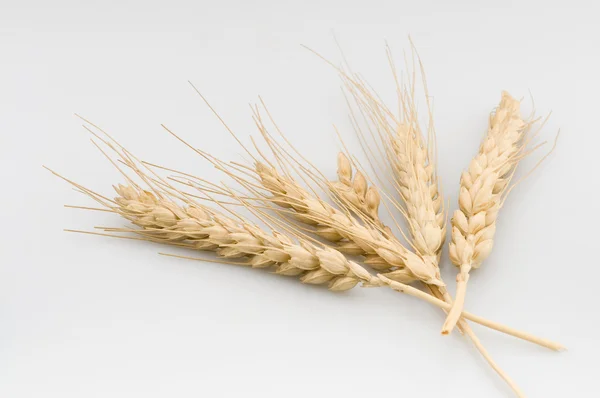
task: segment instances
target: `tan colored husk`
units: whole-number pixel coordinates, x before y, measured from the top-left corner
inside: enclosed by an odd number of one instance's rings
[[[467,285],[471,269],[479,267],[492,250],[498,212],[515,169],[522,156],[529,124],[522,119],[520,111],[520,102],[504,91],[499,106],[490,117],[488,132],[479,148],[479,152],[471,162],[468,169],[462,173],[460,182],[459,205],[452,218],[452,240],[449,246],[450,259],[460,270],[457,276],[457,291],[455,303],[442,328],[443,335],[450,333],[458,320],[464,304]]]

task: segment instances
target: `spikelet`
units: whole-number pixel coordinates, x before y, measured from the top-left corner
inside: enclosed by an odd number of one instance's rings
[[[381,198],[377,188],[373,185],[369,186],[366,177],[358,170],[353,177],[353,168],[351,162],[343,152],[338,153],[338,181],[331,181],[331,191],[343,201],[349,204],[347,206],[352,208],[354,212],[365,216],[375,222],[381,227],[383,227],[378,215]]]

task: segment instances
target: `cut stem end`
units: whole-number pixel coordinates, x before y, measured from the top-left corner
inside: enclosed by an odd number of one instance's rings
[[[453,305],[451,309],[448,314],[441,331],[442,335],[449,335],[455,327],[461,316],[464,306],[467,284],[469,277],[469,273],[460,272],[457,276],[457,288],[455,300]]]

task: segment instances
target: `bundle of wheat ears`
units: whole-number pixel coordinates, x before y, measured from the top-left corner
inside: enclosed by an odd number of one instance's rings
[[[388,60],[392,68],[398,103],[396,112],[389,109],[364,80],[344,67],[336,67],[347,95],[351,121],[376,179],[370,180],[365,169],[346,148],[337,156],[337,180],[313,166],[290,142],[280,130],[263,102],[253,108],[253,120],[260,134],[263,149],[253,139],[251,147],[245,147],[198,91],[200,96],[242,147],[251,160],[248,164],[221,160],[189,144],[163,125],[164,129],[230,178],[237,185],[232,188],[229,183],[214,183],[194,175],[140,160],[99,127],[84,119],[84,127],[92,134],[95,145],[122,174],[124,181],[114,187],[117,197],[111,199],[54,173],[100,204],[101,208],[68,206],[116,213],[135,225],[130,228],[103,228],[104,232],[72,231],[162,243],[188,249],[216,252],[219,260],[162,253],[169,256],[268,269],[280,275],[298,277],[304,284],[327,285],[332,292],[346,291],[356,286],[390,288],[428,302],[448,313],[441,333],[448,334],[456,325],[518,397],[524,395],[514,382],[492,359],[470,327],[470,321],[556,351],[564,349],[561,345],[486,319],[463,310],[467,282],[471,268],[478,268],[491,251],[498,212],[511,188],[517,163],[536,148],[529,145],[534,134],[528,134],[535,120],[521,118],[520,102],[503,92],[500,104],[491,115],[488,131],[477,154],[460,180],[459,208],[451,218],[450,260],[459,267],[456,299],[452,298],[440,274],[440,261],[447,230],[447,211],[436,168],[435,129],[422,66],[414,51],[412,67],[404,78],[399,78],[388,48]],[[422,84],[427,113],[427,126],[423,130],[417,112],[416,86]],[[379,214],[384,207],[394,224],[386,225]],[[422,283],[424,290],[413,287],[414,283]]]

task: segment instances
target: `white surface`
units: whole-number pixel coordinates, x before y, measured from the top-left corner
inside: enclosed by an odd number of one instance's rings
[[[166,134],[158,124],[163,123],[197,145],[227,159],[239,159],[240,151],[187,83],[191,79],[242,137],[254,132],[247,105],[260,93],[291,140],[333,178],[338,145],[331,126],[333,122],[352,138],[336,74],[299,45],[307,44],[335,61],[340,61],[331,32],[338,36],[350,62],[388,99],[394,94],[382,44],[385,38],[398,55],[407,48],[407,35],[411,33],[425,63],[435,108],[443,186],[454,210],[459,175],[476,150],[488,116],[503,88],[527,99],[531,90],[539,113],[554,112],[542,135],[549,140],[561,128],[560,146],[547,162],[513,193],[501,215],[494,252],[483,268],[472,275],[466,308],[478,314],[565,343],[571,350],[558,354],[476,327],[493,356],[531,397],[599,396],[597,382],[599,349],[597,295],[598,168],[598,95],[600,91],[597,10],[590,2],[491,2],[325,1],[167,2],[163,7],[140,2],[2,2],[0,9],[0,161],[2,225],[0,244],[0,397],[313,397],[415,396],[506,397],[511,393],[460,335],[439,336],[443,314],[429,305],[383,289],[356,289],[343,296],[255,270],[159,257],[155,245],[63,233],[62,228],[90,229],[95,225],[123,225],[116,217],[62,208],[62,204],[91,204],[40,167],[43,163],[107,195],[119,178],[91,145],[73,112],[80,113],[105,127],[125,145],[144,157],[218,180],[216,172]],[[451,284],[455,270],[444,257],[443,276]]]

